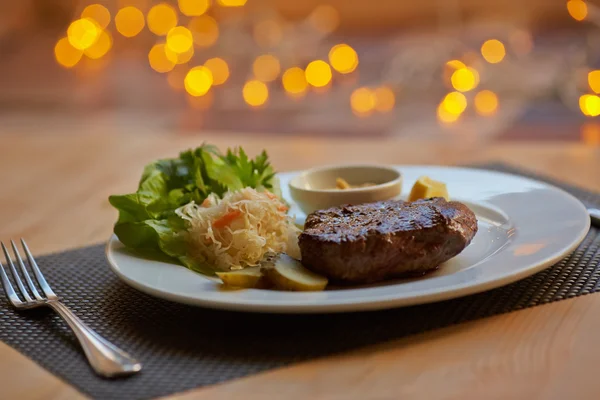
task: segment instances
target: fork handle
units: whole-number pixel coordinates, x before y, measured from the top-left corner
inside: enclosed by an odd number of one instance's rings
[[[50,301],[46,304],[56,311],[70,327],[78,339],[91,366],[98,375],[109,378],[112,377],[132,374],[141,370],[142,366],[138,361],[125,352],[109,342],[85,324],[72,312],[63,304],[58,301]]]

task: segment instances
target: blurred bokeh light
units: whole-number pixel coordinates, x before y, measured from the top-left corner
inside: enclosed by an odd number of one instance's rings
[[[483,43],[481,49],[481,53],[484,59],[488,62],[493,64],[501,62],[504,59],[506,52],[504,44],[500,41],[495,39],[490,39]]]
[[[475,95],[474,102],[475,108],[477,113],[483,116],[490,116],[495,114],[498,108],[498,96],[493,92],[489,90],[482,90]]]
[[[229,67],[226,61],[219,57],[215,57],[208,60],[203,65],[208,68],[211,72],[213,77],[213,85],[220,85],[226,82],[229,77],[230,72]]]
[[[253,74],[257,79],[265,82],[269,82],[275,80],[279,75],[281,68],[278,58],[271,54],[265,54],[257,57],[253,63]]]
[[[282,78],[282,84],[286,92],[293,97],[303,96],[308,87],[308,85],[305,74],[305,71],[298,67],[293,67],[288,69],[283,73]]]
[[[193,40],[196,45],[202,47],[210,47],[216,42],[219,36],[219,28],[216,20],[207,14],[192,18],[188,24],[188,28],[192,34]]]
[[[92,20],[96,22],[101,29],[105,29],[109,24],[111,20],[111,16],[109,10],[101,4],[92,4],[85,7],[81,14],[81,18],[87,18]]]
[[[195,96],[202,96],[206,94],[210,89],[213,83],[213,79],[211,71],[207,67],[203,66],[198,66],[191,69],[187,74],[184,80],[185,89],[190,95]]]
[[[242,90],[244,101],[249,105],[254,107],[258,107],[264,105],[267,101],[269,96],[269,92],[268,88],[264,82],[257,80],[251,80],[246,82]]]
[[[176,10],[170,5],[163,2],[152,7],[147,14],[147,21],[148,29],[153,33],[160,36],[166,35],[172,29],[177,26],[178,20],[178,16]]]
[[[54,50],[55,58],[59,65],[67,68],[71,68],[75,66],[79,61],[83,55],[83,51],[75,48],[71,45],[67,37],[63,37],[56,44]]]
[[[305,71],[306,81],[311,85],[315,87],[324,87],[331,81],[332,75],[331,69],[329,65],[325,61],[321,60],[316,60],[309,63]]]
[[[145,25],[145,21],[143,13],[137,8],[133,6],[129,6],[123,8],[119,10],[114,19],[116,28],[119,33],[125,37],[133,37],[137,35],[141,32]]]
[[[178,5],[181,13],[187,16],[199,16],[205,13],[209,9],[210,5],[210,0],[178,0]]]
[[[332,67],[337,71],[343,74],[351,73],[356,69],[359,63],[358,56],[356,52],[353,48],[346,44],[339,44],[332,47],[329,53],[329,60]]]

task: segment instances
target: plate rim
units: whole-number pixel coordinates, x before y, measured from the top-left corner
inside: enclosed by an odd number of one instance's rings
[[[337,301],[332,304],[324,303],[302,304],[270,304],[251,302],[247,301],[243,302],[223,299],[218,300],[195,298],[149,286],[129,277],[121,271],[115,258],[115,244],[120,244],[116,235],[112,234],[105,247],[105,255],[112,271],[124,282],[135,289],[155,297],[190,305],[215,309],[235,311],[269,313],[331,313],[363,311],[371,311],[430,303],[462,297],[483,292],[518,281],[541,271],[556,263],[576,249],[587,236],[590,226],[590,221],[588,217],[584,226],[579,232],[578,236],[571,241],[568,246],[532,263],[528,266],[496,278],[492,277],[468,286],[459,285],[447,286],[442,289],[433,290],[432,294],[425,291],[406,298],[389,297],[385,299],[367,299],[359,301]],[[587,214],[587,210],[581,201],[573,195],[563,189],[552,184],[516,174],[478,168],[432,165],[401,165],[393,164],[389,166],[399,169],[408,168],[441,168],[446,170],[465,171],[473,171],[503,175],[529,181],[556,190]],[[303,171],[284,171],[277,174],[293,176]],[[350,290],[368,290],[368,288],[358,288]]]

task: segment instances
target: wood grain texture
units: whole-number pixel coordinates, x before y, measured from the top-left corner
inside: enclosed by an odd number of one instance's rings
[[[408,140],[338,140],[210,134],[180,135],[164,132],[161,128],[141,127],[120,120],[109,130],[105,127],[77,127],[75,135],[56,132],[50,126],[44,133],[26,134],[4,130],[0,150],[0,239],[25,237],[36,255],[105,241],[110,234],[116,213],[107,202],[108,194],[133,191],[144,165],[156,158],[173,156],[180,150],[208,141],[224,146],[242,145],[250,154],[268,148],[276,169],[284,171],[337,162],[376,162],[400,164],[456,164],[481,161],[505,161],[600,192],[600,152],[579,144],[547,143],[503,143],[483,144],[463,138],[439,142]],[[302,364],[229,383],[174,396],[178,399],[253,399],[276,398],[298,399],[495,398],[595,398],[600,385],[593,372],[600,354],[596,339],[600,326],[600,295],[591,295],[457,326],[338,356]],[[69,399],[83,397],[72,388],[4,344],[0,342],[0,388],[3,398],[36,399]]]

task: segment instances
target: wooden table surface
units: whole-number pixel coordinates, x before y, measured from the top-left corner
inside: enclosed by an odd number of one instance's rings
[[[180,150],[208,141],[224,146],[243,145],[251,154],[267,147],[276,169],[283,171],[336,162],[380,162],[402,164],[455,164],[486,161],[505,161],[600,192],[600,150],[577,143],[525,142],[480,143],[466,138],[454,137],[442,142],[393,139],[339,139],[259,137],[241,134],[214,134],[180,135],[147,128],[139,133],[131,127],[110,128],[81,126],[76,135],[56,132],[40,127],[39,133],[0,132],[0,236],[2,240],[24,236],[36,255],[105,241],[110,234],[117,213],[107,203],[108,194],[133,191],[144,164],[156,158],[174,155]],[[468,323],[281,369],[173,396],[170,399],[392,399],[405,398],[442,399],[525,398],[530,399],[597,398],[600,387],[597,371],[600,349],[597,340],[600,329],[600,294],[594,294]],[[84,396],[5,344],[0,343],[0,397],[8,399],[76,399]]]

